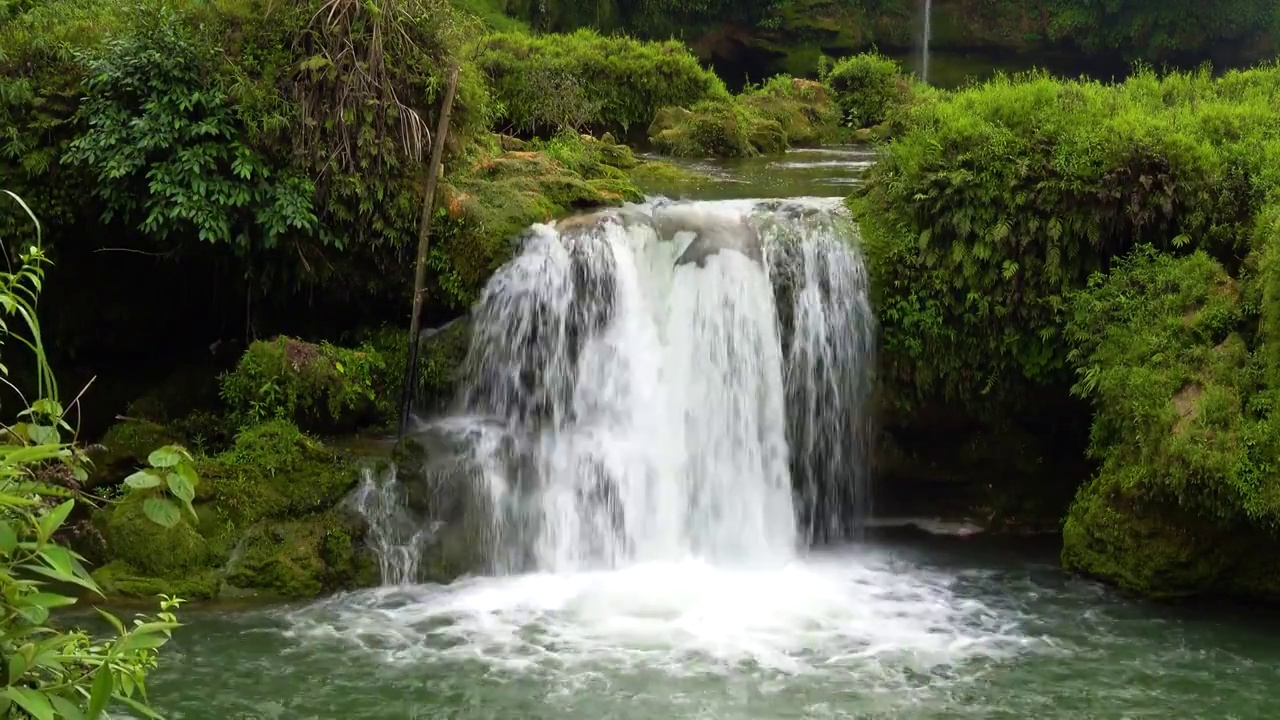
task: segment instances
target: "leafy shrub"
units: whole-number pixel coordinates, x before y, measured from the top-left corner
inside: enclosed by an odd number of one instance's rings
[[[85,631],[60,629],[49,624],[51,610],[76,604],[78,599],[50,591],[50,579],[64,587],[102,594],[85,567],[84,558],[59,542],[76,506],[78,484],[87,479],[84,451],[78,447],[57,395],[57,385],[48,366],[35,307],[43,285],[45,257],[38,243],[24,252],[16,269],[0,273],[0,309],[8,319],[0,328],[0,339],[16,339],[32,351],[38,369],[40,397],[0,437],[0,655],[4,656],[8,679],[0,694],[0,715],[39,718],[100,718],[108,705],[122,705],[149,717],[158,717],[147,705],[145,676],[157,663],[157,651],[179,625],[173,611],[183,600],[163,596],[159,616],[139,618],[130,629],[112,614],[98,611],[115,629],[115,638],[91,638]],[[168,548],[151,546],[152,556],[162,556]],[[161,450],[164,462],[176,448]],[[0,364],[0,374],[8,375],[8,368]]]
[[[867,53],[842,59],[827,71],[823,78],[842,117],[844,124],[852,128],[866,128],[884,123],[896,111],[910,101],[912,93],[911,84],[894,61],[874,53]]]
[[[705,99],[723,99],[729,96],[722,82],[710,71],[702,67],[684,45],[675,41],[663,43],[644,42],[622,37],[608,37],[586,30],[564,35],[495,34],[480,42],[478,62],[489,81],[500,109],[498,122],[522,133],[552,135],[563,130],[611,132],[627,137],[647,127],[661,107],[688,106]]]
[[[289,420],[311,430],[353,430],[375,419],[376,402],[379,397],[392,394],[393,378],[399,377],[398,370],[388,367],[382,356],[370,346],[353,349],[344,349],[325,343],[317,345],[281,336],[275,340],[254,342],[245,352],[235,370],[223,376],[221,394],[228,407],[232,421],[242,427],[277,419]]]
[[[1001,79],[912,107],[904,117],[904,132],[889,144],[851,204],[860,221],[882,322],[882,362],[903,397],[944,397],[977,406],[997,399],[1015,399],[1028,385],[1065,387],[1067,346],[1062,335],[1066,294],[1138,243],[1180,253],[1199,247],[1225,260],[1245,253],[1260,201],[1278,186],[1272,163],[1280,121],[1269,109],[1280,94],[1274,68],[1211,78],[1207,73],[1175,74],[1162,78],[1145,71],[1119,86],[1053,80],[1043,75]]]
[[[748,87],[739,97],[739,102],[757,117],[779,123],[789,147],[800,147],[818,145],[839,139],[841,122],[840,111],[833,101],[831,94],[822,83],[783,75],[772,78],[760,87]]]

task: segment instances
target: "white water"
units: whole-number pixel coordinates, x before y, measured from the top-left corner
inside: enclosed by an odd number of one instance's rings
[[[554,675],[567,682],[574,672],[657,671],[686,676],[742,668],[839,678],[870,671],[897,680],[976,657],[1000,657],[1019,652],[1032,643],[1017,630],[1018,619],[955,593],[953,576],[922,571],[869,552],[814,558],[809,543],[848,537],[866,520],[868,412],[874,329],[856,234],[835,200],[777,202],[654,203],[531,229],[521,254],[497,272],[473,312],[473,342],[457,413],[425,427],[454,439],[471,434],[464,462],[452,461],[472,489],[470,519],[481,513],[492,573],[444,585],[412,585],[420,560],[401,556],[401,548],[431,546],[384,529],[374,537],[393,567],[382,590],[341,597],[297,613],[291,633],[343,638],[392,663],[480,661],[503,671]],[[395,516],[387,487],[368,480],[361,505],[373,525]],[[703,255],[697,243],[709,239],[731,248]],[[432,492],[456,498],[457,485],[439,484]]]

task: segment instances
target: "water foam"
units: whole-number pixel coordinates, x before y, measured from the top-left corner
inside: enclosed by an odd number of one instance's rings
[[[972,660],[1013,658],[1040,645],[1020,629],[1022,618],[1009,609],[995,608],[958,590],[955,574],[912,567],[886,554],[865,551],[793,561],[781,566],[729,568],[699,560],[638,563],[623,569],[468,578],[447,586],[405,586],[339,596],[293,613],[290,634],[296,639],[325,639],[351,645],[388,664],[481,662],[495,672],[523,675],[533,673],[568,682],[576,673],[656,671],[678,677],[747,672],[787,676],[804,675],[839,680],[858,675],[888,689],[923,673],[942,673]]]

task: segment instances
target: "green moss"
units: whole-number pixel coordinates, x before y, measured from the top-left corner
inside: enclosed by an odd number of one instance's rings
[[[388,368],[384,359],[371,347],[345,349],[326,344],[312,344],[292,338],[281,337],[271,341],[258,341],[249,346],[235,369],[223,377],[221,393],[236,424],[241,426],[272,419],[286,419],[309,431],[320,432],[351,431],[376,420],[376,400],[387,394],[398,375]]]
[[[346,456],[305,435],[287,421],[273,421],[241,431],[231,449],[199,465],[198,470],[202,479],[200,495],[214,501],[236,527],[246,527],[262,519],[297,517],[334,507],[358,483],[358,473],[353,462]]]
[[[209,569],[172,578],[160,578],[148,576],[122,561],[116,561],[97,568],[92,574],[94,579],[108,596],[117,596],[133,598],[150,598],[159,595],[169,595],[191,600],[214,599],[221,591],[222,580],[217,570]]]
[[[105,541],[106,553],[109,558],[123,562],[146,576],[162,578],[180,577],[192,571],[201,570],[216,560],[206,540],[184,515],[172,529],[160,526],[148,518],[143,511],[143,499],[138,496],[129,496],[110,508],[100,523]]]
[[[418,373],[414,404],[419,411],[432,412],[442,410],[454,397],[458,379],[470,345],[471,327],[469,320],[464,317],[425,333],[420,348]],[[369,341],[386,358],[388,366],[401,374],[407,364],[408,330],[399,328],[385,327],[369,335]],[[400,392],[386,398],[383,411],[390,422],[398,417]]]
[[[337,515],[323,515],[300,520],[264,523],[251,530],[245,539],[240,557],[234,562],[226,582],[237,588],[264,591],[281,597],[298,598],[315,597],[323,592],[354,587],[361,570],[354,551],[353,532]]]
[[[628,149],[568,132],[551,139],[526,144],[526,150],[489,152],[476,159],[470,167],[453,175],[443,189],[442,218],[433,234],[430,262],[453,307],[462,310],[478,299],[480,290],[493,272],[513,255],[520,235],[531,223],[546,222],[577,210],[616,205],[642,199],[642,192],[628,180],[625,170],[636,162]]]
[[[747,89],[740,97],[740,102],[754,117],[779,123],[783,139],[782,148],[815,146],[838,141],[841,137],[841,115],[823,83],[783,75],[772,78],[761,87]],[[770,152],[757,143],[764,153]]]
[[[671,163],[662,161],[646,161],[639,164],[628,173],[633,182],[647,194],[659,194],[677,198],[695,197],[703,187],[715,182],[715,179],[707,174],[683,168]]]
[[[90,487],[103,487],[117,484],[134,471],[147,465],[147,459],[151,452],[166,445],[183,443],[183,437],[172,428],[151,421],[130,419],[119,421],[109,429],[99,444],[102,448],[94,452],[92,457],[94,465],[90,478]]]
[[[743,158],[758,155],[760,150],[753,145],[750,137],[751,117],[733,100],[700,102],[688,109],[677,107],[665,108],[658,112],[649,128],[649,139],[655,150],[666,155],[689,158],[704,157]]]

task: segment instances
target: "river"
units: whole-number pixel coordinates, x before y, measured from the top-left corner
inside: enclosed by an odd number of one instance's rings
[[[740,255],[677,263],[631,219],[574,242],[546,228],[528,263],[508,273],[490,320],[494,377],[528,376],[504,371],[536,355],[542,383],[594,384],[589,404],[561,414],[576,423],[541,435],[534,460],[556,471],[539,482],[557,488],[588,463],[614,482],[603,501],[539,498],[520,511],[542,515],[523,535],[534,569],[440,585],[405,585],[345,594],[305,604],[250,608],[189,608],[150,683],[153,704],[172,720],[649,719],[1004,718],[1272,718],[1280,707],[1280,627],[1225,608],[1181,607],[1139,602],[1058,570],[1054,542],[923,535],[880,529],[858,544],[797,553],[785,468],[767,452],[786,434],[793,447],[833,448],[795,437],[841,419],[830,398],[792,388],[817,376],[798,371],[798,359],[777,356],[771,306],[742,297],[770,293],[758,267]],[[610,295],[607,343],[573,348],[598,365],[591,378],[569,376],[559,363],[569,350],[550,346],[501,358],[503,344],[520,345],[501,315],[522,312],[515,299],[543,294],[529,307],[545,318],[557,287],[538,274],[560,261],[563,279],[580,278],[580,256]],[[864,149],[839,148],[731,163],[693,163],[714,178],[692,191],[700,200],[844,195],[872,159]],[[856,338],[841,316],[803,311],[839,309],[838,298],[798,294],[788,331],[794,340],[805,331],[847,350]],[[794,231],[825,206],[772,207],[714,203],[683,208],[696,221],[760,212],[787,215]],[[777,399],[819,398],[817,422],[797,431]],[[817,278],[818,286],[856,288],[857,266],[807,252],[845,275]],[[507,386],[487,408],[525,407]],[[584,409],[602,412],[608,423],[583,420]]]

